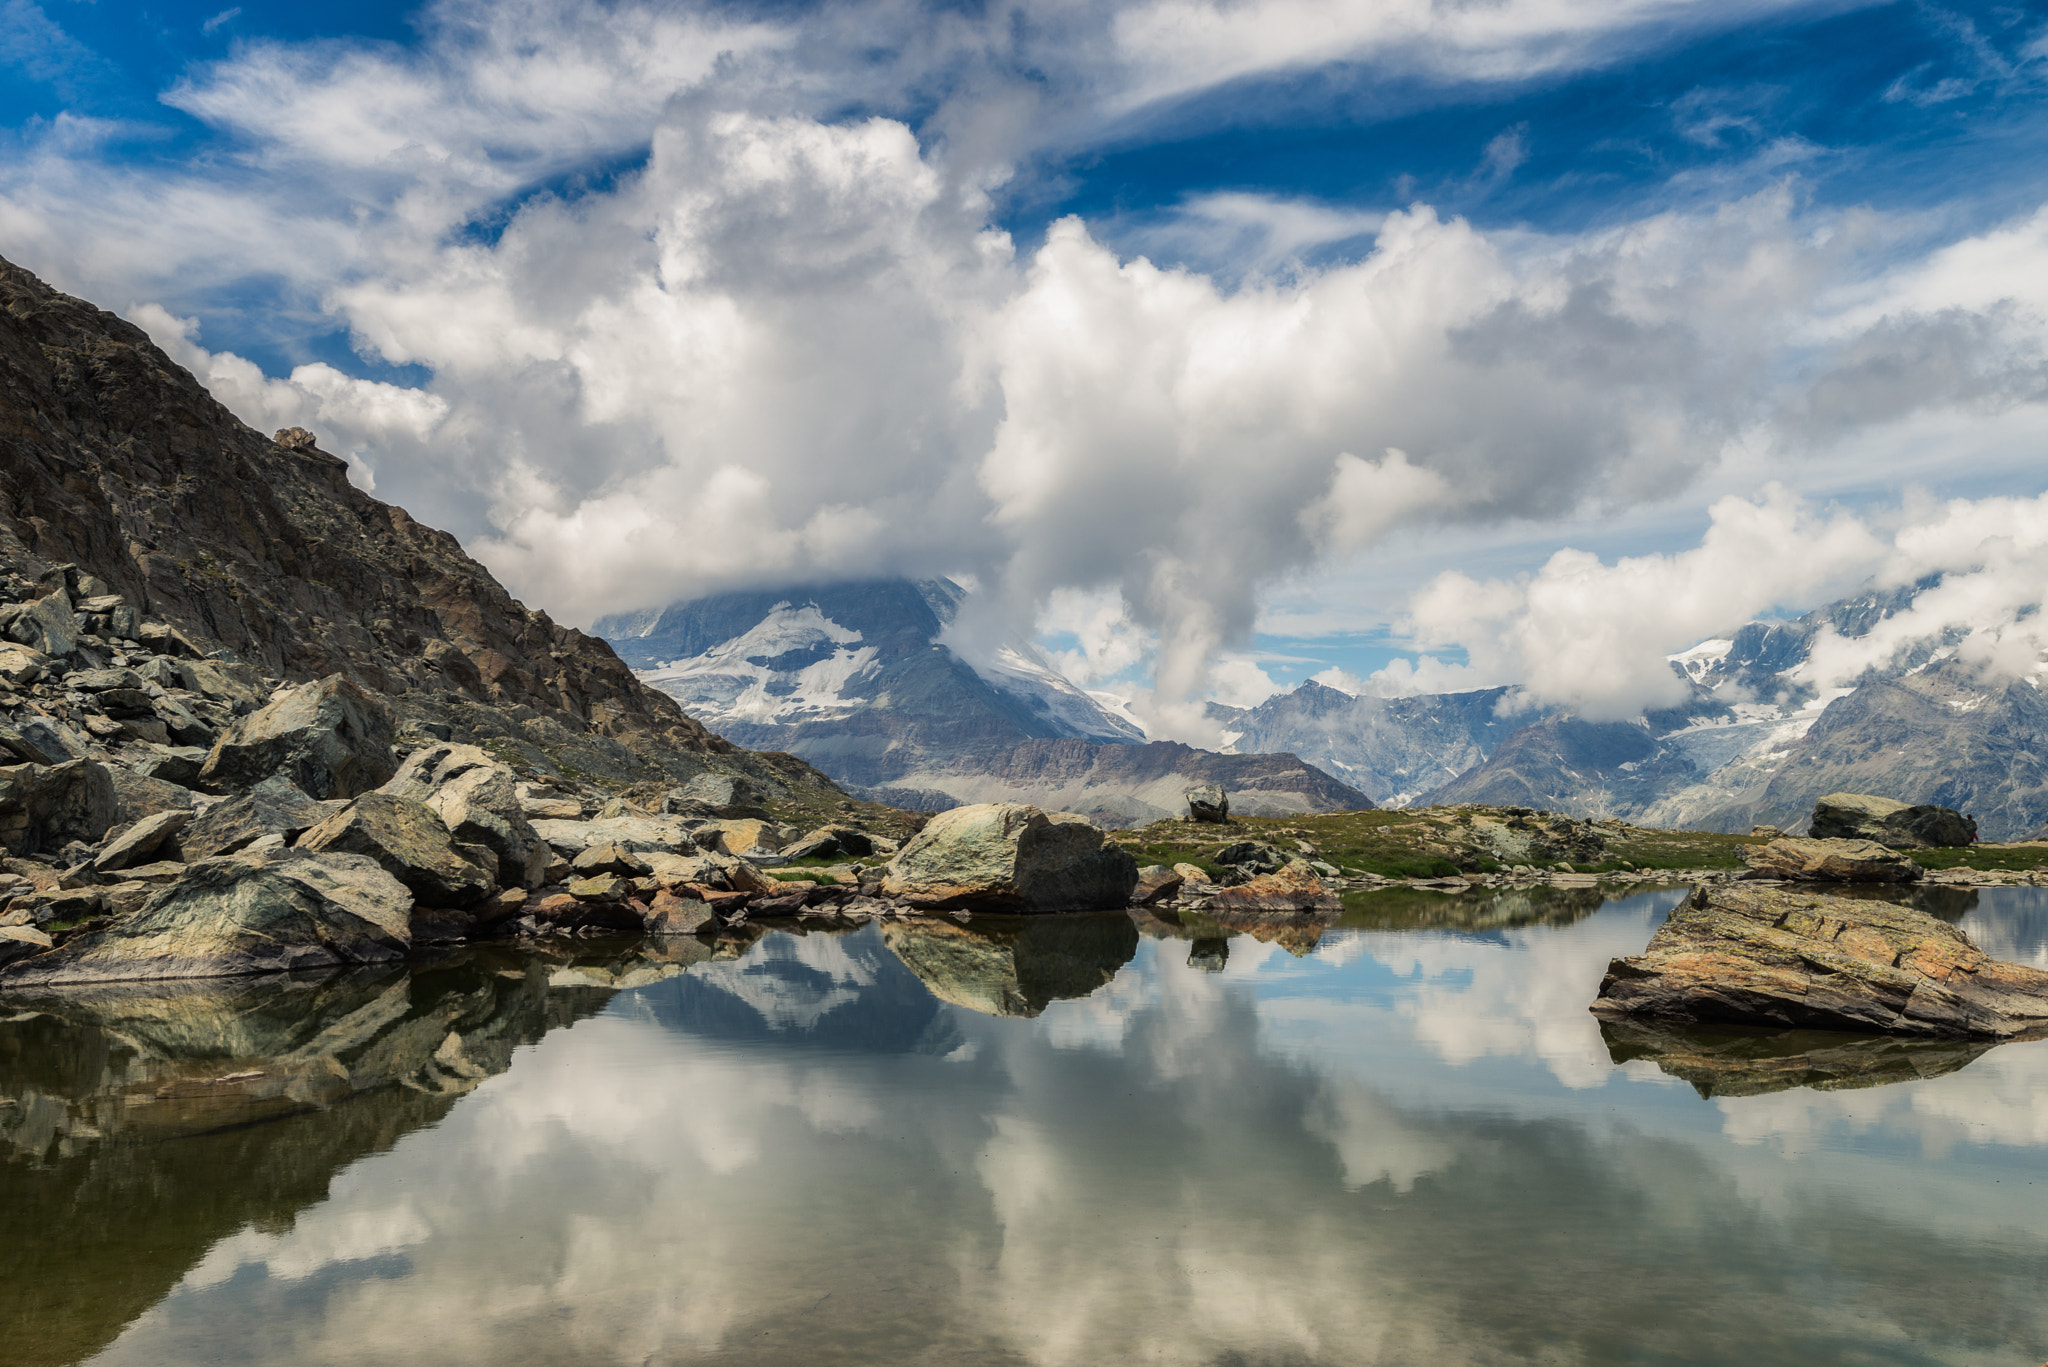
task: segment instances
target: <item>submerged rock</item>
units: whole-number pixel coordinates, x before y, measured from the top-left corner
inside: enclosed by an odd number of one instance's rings
[[[1744,846],[1740,852],[1747,866],[1745,878],[1811,882],[1852,882],[1897,883],[1918,881],[1925,871],[1909,858],[1875,842],[1863,840],[1782,838],[1761,846]]]
[[[397,960],[409,948],[410,893],[369,859],[354,854],[288,854],[270,860],[240,856],[192,865],[181,880],[155,894],[138,911],[103,930],[84,934],[56,949],[0,970],[0,984],[8,987],[226,976]]]
[[[1126,906],[1139,878],[1134,858],[1083,818],[1018,804],[1000,803],[957,808],[937,815],[889,864],[881,889],[886,896],[920,907],[1041,912],[1115,909]]]
[[[338,674],[284,692],[258,711],[236,722],[215,744],[199,776],[201,785],[217,792],[243,788],[274,775],[282,775],[315,799],[354,797],[377,788],[393,777],[393,721],[384,703]]]
[[[1641,955],[1613,960],[1592,1009],[1599,1016],[1868,1032],[1925,1037],[2017,1038],[2048,1034],[2048,972],[1992,959],[1954,927],[1910,906],[1779,889],[1733,886],[1698,890],[1672,914]]]

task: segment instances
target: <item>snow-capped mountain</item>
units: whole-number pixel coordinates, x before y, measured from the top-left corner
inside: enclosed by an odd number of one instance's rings
[[[1180,792],[1194,783],[1222,782],[1241,810],[1279,813],[1370,806],[1365,795],[1288,755],[1222,755],[1150,742],[1114,699],[1100,699],[1075,686],[1029,641],[1005,641],[970,658],[951,644],[950,632],[966,593],[948,580],[886,580],[701,598],[655,612],[606,618],[596,628],[647,682],[676,698],[700,721],[740,746],[797,753],[843,784],[896,804],[937,808],[964,802],[1014,800],[1088,812],[1110,822],[1144,821],[1181,811]]]

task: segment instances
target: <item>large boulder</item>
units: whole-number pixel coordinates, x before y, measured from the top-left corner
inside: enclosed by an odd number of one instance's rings
[[[543,840],[564,858],[572,860],[584,850],[594,845],[616,844],[634,853],[662,852],[688,855],[700,848],[688,828],[672,819],[644,816],[620,816],[589,821],[540,819],[533,821],[533,827]]]
[[[101,873],[117,871],[163,859],[176,852],[175,838],[191,820],[190,811],[173,809],[146,817],[134,823],[104,845],[91,863],[95,871]]]
[[[1597,1015],[1792,1028],[1847,1030],[1930,1037],[2014,1038],[2048,1034],[2048,971],[1992,959],[1953,926],[1915,908],[1881,901],[1838,898],[1801,890],[1703,886],[1675,910],[1641,955],[1613,960],[1592,1009]]]
[[[423,803],[440,816],[458,845],[488,849],[493,856],[497,880],[501,887],[539,887],[554,856],[529,819],[517,774],[478,746],[442,743],[416,749],[380,791]]]
[[[210,791],[237,791],[273,775],[285,776],[312,798],[350,798],[371,791],[392,778],[395,768],[390,751],[395,731],[388,709],[372,695],[339,674],[286,691],[252,714],[239,720],[216,742],[197,780]]]
[[[938,814],[887,866],[883,894],[919,907],[1040,912],[1096,910],[1126,907],[1139,878],[1134,858],[1082,817],[1000,802],[959,808]]]
[[[1917,881],[1925,871],[1911,859],[1875,842],[1862,840],[1781,838],[1762,846],[1744,846],[1740,852],[1747,866],[1743,878],[1809,882],[1854,882],[1889,883]]]
[[[389,793],[375,792],[362,795],[344,809],[303,833],[296,847],[315,852],[345,852],[369,857],[427,904],[464,908],[490,895],[497,887],[493,873],[460,848],[439,815],[425,804]]]
[[[876,853],[873,838],[865,832],[847,825],[834,824],[818,828],[782,848],[780,852],[786,859],[795,860],[810,858],[864,858]]]
[[[267,836],[276,835],[287,843],[331,816],[336,808],[310,798],[283,777],[271,777],[257,784],[249,792],[214,803],[196,816],[179,835],[179,846],[187,860],[199,860],[235,853]]]
[[[49,766],[26,764],[0,768],[0,846],[15,855],[60,851],[74,841],[96,845],[119,818],[119,802],[112,776],[106,767],[92,759],[77,759]]]
[[[1210,895],[1210,904],[1215,910],[1266,913],[1341,912],[1342,906],[1339,896],[1329,891],[1318,874],[1304,859],[1292,859],[1274,871],[1257,873],[1243,882],[1223,888]]]
[[[1230,809],[1226,791],[1220,785],[1210,784],[1188,789],[1184,795],[1188,805],[1188,816],[1190,820],[1203,823],[1227,823]]]
[[[7,638],[47,656],[59,657],[71,655],[77,648],[79,631],[73,606],[67,592],[61,587],[15,611],[6,629]]]
[[[1895,849],[1960,846],[1973,843],[1978,835],[1975,820],[1953,809],[1932,804],[1911,805],[1881,796],[1834,792],[1817,800],[1808,835],[1815,838],[1871,841]]]
[[[401,958],[409,947],[410,893],[370,860],[352,854],[285,854],[268,858],[234,857],[193,865],[182,879],[155,894],[137,911],[103,930],[82,935],[61,947],[0,969],[0,987],[224,976],[391,961]]]

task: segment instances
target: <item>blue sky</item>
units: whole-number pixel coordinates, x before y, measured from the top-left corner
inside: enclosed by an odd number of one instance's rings
[[[2048,9],[2040,5],[1509,1],[1489,6],[1263,0],[936,6],[865,0],[824,7],[607,3],[302,6],[0,0],[0,253],[143,323],[252,423],[308,422],[382,495],[454,530],[519,592],[573,620],[701,589],[897,570],[972,574],[1008,624],[1031,623],[1097,682],[1155,689],[1159,708],[1422,656],[1467,663],[1488,626],[1444,574],[1524,593],[1562,547],[1622,561],[1700,547],[1721,499],[1792,498],[1811,520],[1853,515],[1883,541],[1924,497],[2034,498],[2039,430]],[[1800,569],[1633,634],[1655,651],[1709,621],[1798,608],[1873,569],[1867,558],[1820,577]]]

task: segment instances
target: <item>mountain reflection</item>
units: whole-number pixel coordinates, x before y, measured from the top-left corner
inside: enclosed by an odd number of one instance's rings
[[[1605,1036],[1584,1009],[1608,957],[1640,948],[1671,899],[1639,898],[1601,908],[1484,909],[1455,929],[1323,927],[1311,952],[1158,917],[942,921],[536,954],[471,952],[415,971],[4,1003],[0,1058],[9,1361],[133,1363],[883,1363],[1854,1362],[2048,1358],[2048,1198],[2028,1184],[2048,1128],[2048,1045],[2007,1046],[1971,1062],[1838,1041]]]

